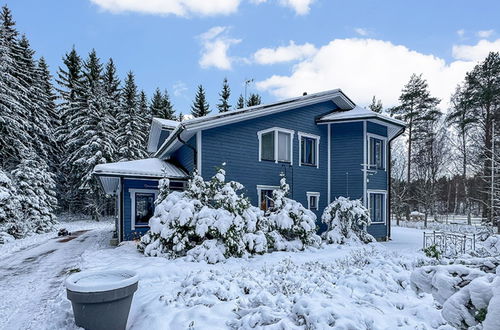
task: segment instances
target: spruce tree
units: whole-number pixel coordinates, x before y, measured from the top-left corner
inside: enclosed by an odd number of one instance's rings
[[[175,113],[173,106],[170,100],[170,97],[166,89],[163,95],[158,87],[155,91],[151,100],[150,111],[153,117],[167,119],[172,120],[176,120]]]
[[[148,99],[146,93],[142,90],[139,95],[138,108],[138,126],[139,124],[138,132],[140,135],[142,141],[141,144],[141,148],[143,152],[147,152],[147,145],[151,123],[153,117],[149,106],[148,105]]]
[[[236,107],[236,109],[241,109],[245,107],[245,102],[244,98],[242,94],[240,94]]]
[[[367,107],[374,112],[378,113],[382,113],[383,107],[381,100],[377,100],[375,96],[373,96],[371,104]]]
[[[258,94],[254,93],[251,93],[250,97],[248,99],[246,104],[248,108],[249,107],[259,105],[261,104],[261,98]]]
[[[105,105],[106,109],[105,111],[109,116],[108,120],[110,125],[114,128],[114,134],[112,134],[114,138],[113,145],[113,153],[112,157],[109,161],[116,161],[118,158],[117,151],[119,147],[116,139],[117,135],[116,133],[119,129],[118,122],[118,118],[120,106],[121,91],[120,86],[120,79],[117,77],[116,68],[112,59],[110,58],[107,63],[104,71],[103,78],[103,86],[105,94]]]
[[[202,85],[199,85],[198,88],[195,98],[191,107],[191,113],[196,119],[196,117],[200,117],[208,115],[210,112],[209,105],[207,101],[206,100],[205,91]]]
[[[60,101],[57,107],[60,120],[60,124],[56,130],[56,135],[58,146],[61,151],[61,156],[57,181],[60,206],[69,212],[74,213],[83,211],[83,202],[79,187],[80,176],[74,167],[70,157],[82,146],[68,143],[71,133],[76,126],[76,121],[84,110],[84,106],[83,91],[84,93],[82,66],[82,61],[73,46],[72,50],[64,55],[63,60],[64,66],[59,68],[56,80],[59,86],[57,90]]]
[[[29,148],[31,139],[27,126],[28,120],[28,112],[23,101],[27,97],[28,93],[23,82],[21,69],[18,59],[22,57],[17,38],[18,33],[15,28],[15,24],[10,11],[7,6],[3,6],[0,16],[0,166],[7,170],[16,165],[21,158],[20,154]]]
[[[3,232],[16,238],[22,238],[29,229],[22,216],[21,207],[16,187],[7,173],[0,167],[0,244],[5,243]]]
[[[216,105],[219,111],[220,112],[226,112],[230,110],[231,106],[229,103],[229,99],[231,91],[229,86],[228,83],[227,78],[224,78],[222,89],[220,93],[219,94],[220,98],[219,99],[220,103]]]
[[[130,71],[127,75],[122,90],[122,95],[119,118],[118,142],[119,148],[118,152],[120,161],[125,161],[146,158],[147,154],[145,151],[144,139],[141,134],[142,122],[140,115],[137,91],[134,74]]]
[[[57,202],[55,190],[56,187],[53,175],[49,170],[47,164],[32,151],[23,152],[23,159],[12,172],[13,177],[17,186],[17,192],[19,199],[23,216],[23,220],[29,227],[29,229],[37,233],[43,233],[51,230],[56,222],[54,211],[57,206]]]

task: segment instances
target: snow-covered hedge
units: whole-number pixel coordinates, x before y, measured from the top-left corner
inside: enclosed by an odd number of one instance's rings
[[[442,316],[449,324],[457,328],[468,328],[482,323],[484,330],[493,330],[500,322],[500,274],[500,261],[493,257],[488,258],[472,258],[454,261],[457,264],[429,266],[424,266],[413,271],[410,278],[412,286],[417,292],[421,291],[432,294],[437,303],[442,307]]]
[[[336,244],[353,243],[360,243],[358,242],[368,243],[376,240],[371,235],[367,233],[366,229],[371,223],[369,210],[365,207],[360,200],[350,200],[349,198],[339,197],[326,207],[322,216],[322,222],[327,225],[327,231],[322,235],[324,240],[328,243]]]
[[[164,178],[160,183],[160,192],[154,216],[150,220],[150,230],[141,239],[139,248],[146,256],[165,256],[170,257],[189,256],[195,260],[203,260],[213,264],[229,257],[239,257],[250,254],[261,254],[273,250],[297,250],[309,245],[319,246],[321,240],[316,234],[315,215],[300,204],[286,197],[288,186],[284,178],[281,181],[281,188],[273,193],[274,207],[266,213],[251,205],[248,199],[240,192],[244,187],[235,181],[225,182],[225,169],[220,169],[210,181],[204,181],[202,177],[196,174],[189,182],[187,190],[183,192],[168,192],[168,181]]]

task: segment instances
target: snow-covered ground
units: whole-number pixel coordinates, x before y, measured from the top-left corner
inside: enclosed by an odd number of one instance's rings
[[[410,276],[413,269],[428,259],[419,251],[422,246],[422,230],[409,228],[393,227],[393,241],[357,246],[328,245],[320,249],[312,249],[301,252],[277,252],[245,259],[230,258],[225,262],[213,265],[189,261],[185,258],[170,260],[159,257],[146,257],[138,252],[134,242],[127,242],[116,248],[110,248],[108,244],[112,226],[108,223],[82,223],[82,228],[95,227],[68,242],[61,242],[57,239],[34,237],[28,238],[22,247],[12,248],[13,253],[0,259],[0,289],[3,294],[0,304],[0,329],[75,329],[70,302],[66,298],[63,282],[70,269],[92,270],[129,269],[137,271],[140,279],[139,288],[134,297],[128,323],[128,329],[321,329],[332,327],[338,329],[453,329],[443,320],[432,295],[421,292],[417,294],[410,286]]]
[[[74,235],[63,237],[57,237],[57,231],[39,235],[35,235],[8,243],[0,246],[0,329],[63,329],[73,325],[67,314],[69,305],[65,298],[63,285],[64,281],[70,270],[76,268],[82,261],[81,256],[87,251],[101,250],[109,247],[109,241],[113,226],[112,222],[71,221],[73,222],[62,222],[57,226],[67,228]]]

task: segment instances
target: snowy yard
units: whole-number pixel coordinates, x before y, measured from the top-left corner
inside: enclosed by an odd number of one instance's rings
[[[146,257],[137,251],[135,243],[127,242],[116,248],[109,248],[108,243],[111,234],[111,223],[71,223],[70,229],[90,230],[67,242],[62,242],[52,234],[35,236],[0,247],[0,288],[4,296],[0,303],[0,324],[2,329],[75,329],[70,303],[66,298],[63,281],[72,268],[103,270],[123,268],[136,270],[140,276],[139,288],[134,297],[128,324],[129,329],[224,329],[228,328],[305,329],[324,329],[332,326],[337,329],[453,329],[443,320],[431,294],[417,293],[410,287],[410,275],[413,268],[422,264],[427,259],[420,251],[423,232],[417,229],[393,227],[393,241],[362,246],[344,246],[328,245],[320,249],[312,249],[301,252],[277,252],[247,259],[230,258],[226,262],[213,265],[189,261],[184,258],[173,260],[158,257]]]

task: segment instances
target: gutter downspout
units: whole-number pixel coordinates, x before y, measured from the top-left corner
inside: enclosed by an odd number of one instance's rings
[[[391,144],[394,139],[398,137],[404,133],[406,127],[402,127],[402,129],[394,136],[388,141],[388,156],[387,154],[388,160],[388,188],[387,186],[388,194],[387,200],[388,206],[388,239],[389,241],[391,238],[392,225],[391,224],[391,194],[392,178],[391,174],[392,170],[392,163],[391,152],[392,148]]]

